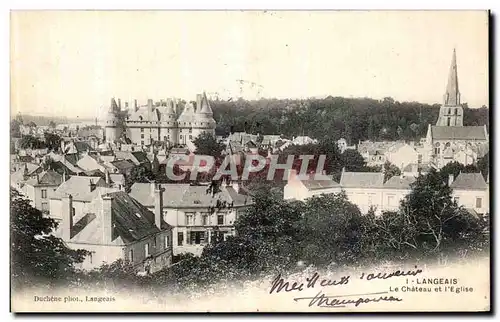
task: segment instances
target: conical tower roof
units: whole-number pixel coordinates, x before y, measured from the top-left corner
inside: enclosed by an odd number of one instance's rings
[[[444,97],[444,106],[456,106],[460,105],[460,95],[458,81],[457,63],[456,56],[456,51],[454,48],[452,58],[446,90]]]
[[[194,119],[194,110],[193,106],[189,101],[185,106],[180,116],[179,117],[178,122],[192,122]]]

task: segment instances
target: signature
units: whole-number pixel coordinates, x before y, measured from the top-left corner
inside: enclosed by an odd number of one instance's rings
[[[391,302],[399,302],[404,300],[399,298],[391,296],[382,296],[382,294],[386,294],[389,292],[380,292],[360,294],[342,295],[331,296],[325,295],[321,290],[313,297],[306,297],[294,298],[294,301],[309,300],[308,306],[311,307],[315,305],[318,307],[329,308],[339,308],[344,307],[347,305],[353,305],[357,307],[362,304],[374,302],[380,302],[384,301]],[[357,299],[340,299],[347,297],[358,297]],[[361,296],[366,296],[368,295],[379,295],[374,297],[359,297]]]

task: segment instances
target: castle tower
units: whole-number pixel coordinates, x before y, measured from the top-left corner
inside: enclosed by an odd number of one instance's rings
[[[216,123],[213,117],[213,112],[205,92],[202,94],[197,94],[197,106],[195,116],[195,120],[193,126],[193,133],[195,137],[204,132],[207,132],[215,136],[215,131]]]
[[[118,126],[119,122],[118,114],[121,110],[113,97],[106,117],[105,132],[105,139],[107,143],[112,143],[117,141],[121,137],[121,133],[122,129]]]
[[[463,126],[463,109],[460,103],[460,95],[458,83],[458,74],[457,69],[456,52],[454,48],[448,78],[448,82],[444,96],[443,104],[440,109],[439,116],[436,126]]]

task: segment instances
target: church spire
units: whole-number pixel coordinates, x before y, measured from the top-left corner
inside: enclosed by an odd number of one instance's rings
[[[460,106],[460,95],[458,83],[457,63],[456,58],[456,51],[454,48],[453,52],[451,64],[449,72],[448,82],[445,93],[444,98],[444,106]]]

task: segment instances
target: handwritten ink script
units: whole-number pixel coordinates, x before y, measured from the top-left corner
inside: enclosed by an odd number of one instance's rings
[[[404,301],[400,298],[387,295],[390,291],[385,291],[357,294],[331,295],[327,295],[321,290],[314,296],[309,297],[307,296],[294,298],[295,302],[304,301],[309,301],[308,306],[310,307],[314,306],[328,308],[334,308],[345,307],[348,305],[353,305],[357,307],[362,304],[368,303],[385,302],[399,302]],[[287,280],[280,274],[273,280],[269,294],[284,292],[301,292],[308,289],[313,289],[317,287],[326,287],[341,286],[349,284],[353,277],[349,275],[345,275],[335,279],[324,278],[317,271],[311,276],[307,277],[304,282],[292,281]],[[384,280],[395,277],[415,276],[423,272],[415,266],[415,270],[402,271],[398,270],[393,272],[360,273],[359,280],[367,281],[378,280]]]

